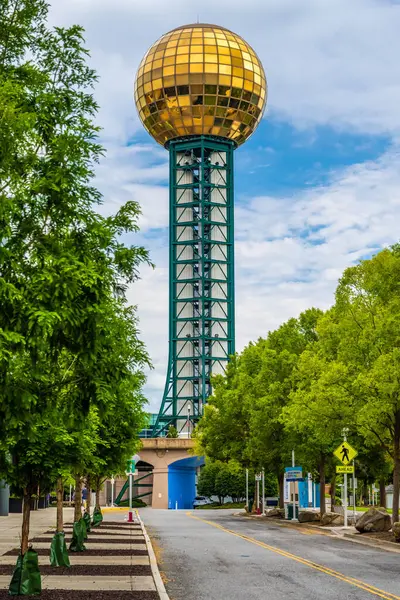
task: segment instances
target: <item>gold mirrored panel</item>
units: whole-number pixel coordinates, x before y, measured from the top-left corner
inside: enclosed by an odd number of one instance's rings
[[[194,24],[178,28],[164,35],[151,47],[140,64],[135,81],[135,101],[139,115],[147,131],[163,146],[173,138],[190,135],[213,135],[232,139],[239,145],[246,141],[261,120],[267,99],[267,85],[263,66],[252,48],[239,36],[219,26],[200,24]]]

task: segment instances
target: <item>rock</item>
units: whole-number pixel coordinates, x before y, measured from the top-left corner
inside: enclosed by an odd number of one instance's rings
[[[298,517],[298,521],[301,523],[311,522],[315,522],[320,521],[320,513],[311,511],[300,511]]]
[[[284,509],[281,509],[277,507],[275,507],[265,511],[265,516],[268,517],[280,518],[284,518],[285,514],[285,513]]]
[[[400,522],[396,522],[395,524],[394,522],[392,529],[394,537],[395,542],[400,543]]]
[[[370,508],[366,513],[365,512],[362,516],[357,522],[355,526],[357,530],[361,533],[368,532],[377,532],[388,531],[392,528],[391,518],[389,514],[383,509]]]
[[[326,526],[343,526],[344,524],[344,518],[342,514],[329,512],[322,515],[321,520],[321,525]]]

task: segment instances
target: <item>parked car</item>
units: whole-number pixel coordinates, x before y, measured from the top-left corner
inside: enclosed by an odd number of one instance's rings
[[[193,502],[193,509],[195,509],[197,507],[205,505],[213,504],[212,500],[203,496],[196,496]]]

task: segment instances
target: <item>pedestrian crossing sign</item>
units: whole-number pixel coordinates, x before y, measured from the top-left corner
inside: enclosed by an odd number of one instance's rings
[[[343,465],[349,465],[357,455],[357,451],[346,441],[345,441],[340,444],[340,446],[334,451],[334,455],[341,461]]]
[[[336,473],[341,474],[345,474],[345,473],[349,474],[353,474],[354,473],[354,469],[353,465],[343,466],[344,465],[339,465],[337,466],[336,467]]]

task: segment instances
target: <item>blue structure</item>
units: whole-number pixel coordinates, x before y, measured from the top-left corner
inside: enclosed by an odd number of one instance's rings
[[[194,499],[196,496],[196,474],[197,468],[204,464],[204,457],[190,457],[175,462],[170,465],[168,469],[168,505],[169,509],[192,509]]]
[[[307,479],[303,479],[298,481],[298,494],[299,508],[306,508],[310,507],[320,508],[320,504],[319,495],[320,484],[316,484],[312,483],[312,493],[310,497],[309,492],[309,484]]]

